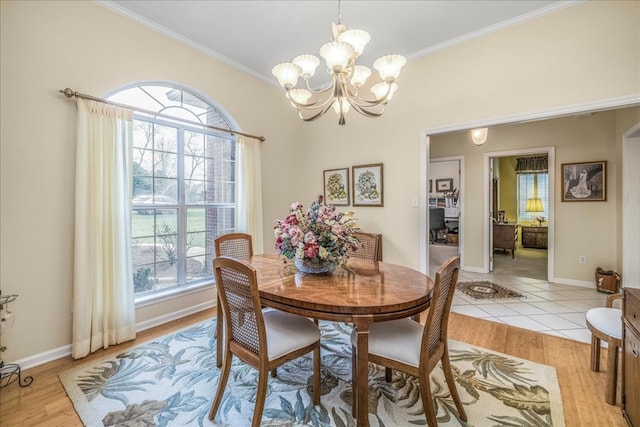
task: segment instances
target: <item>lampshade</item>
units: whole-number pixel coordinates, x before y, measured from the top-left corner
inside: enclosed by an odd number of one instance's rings
[[[360,65],[356,65],[354,68],[353,74],[351,78],[350,82],[354,87],[359,88],[363,85],[371,74],[371,70],[368,67]]]
[[[305,105],[311,97],[312,96],[311,92],[305,89],[297,88],[289,91],[287,94],[288,97],[297,103]]]
[[[388,55],[378,59],[374,62],[373,66],[379,73],[381,78],[388,82],[392,82],[396,80],[399,75],[401,68],[406,64],[406,60],[403,56],[397,55]]]
[[[526,212],[532,212],[536,213],[544,211],[541,199],[539,198],[529,198],[527,201],[526,208]]]
[[[290,89],[296,85],[299,77],[302,73],[301,67],[293,63],[282,63],[277,65],[273,68],[272,73],[278,80],[281,85],[286,88]]]
[[[353,29],[345,31],[339,35],[338,40],[349,44],[353,46],[355,53],[359,56],[363,51],[366,45],[370,40],[370,36],[367,32],[362,30]]]
[[[321,47],[319,52],[321,57],[325,60],[328,68],[334,73],[340,73],[347,65],[350,58],[354,51],[353,46],[346,42],[334,41],[325,44]]]
[[[308,79],[314,75],[316,69],[320,63],[319,59],[313,55],[305,55],[300,55],[293,59],[292,63],[300,67],[303,78]]]
[[[478,128],[472,130],[471,133],[473,143],[477,145],[481,145],[485,143],[487,139],[488,129],[489,128]]]
[[[371,92],[375,94],[375,98],[379,100],[387,96],[387,100],[391,100],[394,93],[398,87],[396,83],[392,83],[389,90],[389,84],[382,82],[380,82],[371,87]]]

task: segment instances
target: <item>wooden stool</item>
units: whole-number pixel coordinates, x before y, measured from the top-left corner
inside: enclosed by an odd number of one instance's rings
[[[616,405],[617,374],[618,368],[618,350],[622,345],[622,310],[612,307],[613,300],[621,298],[620,294],[607,296],[607,307],[601,307],[590,309],[586,314],[586,322],[588,329],[592,332],[591,349],[591,370],[595,372],[599,372],[600,362],[600,354],[601,340],[606,341],[608,346],[607,357],[607,379],[605,393],[605,401],[609,404]]]

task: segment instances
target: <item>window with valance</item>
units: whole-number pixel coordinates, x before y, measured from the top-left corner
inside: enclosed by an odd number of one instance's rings
[[[517,158],[516,170],[518,187],[518,215],[519,221],[533,221],[538,217],[544,217],[545,219],[549,217],[548,202],[548,192],[549,188],[548,175],[548,155],[537,155]],[[536,198],[540,199],[543,211],[535,212],[527,211],[527,201]],[[533,205],[529,202],[529,206]]]

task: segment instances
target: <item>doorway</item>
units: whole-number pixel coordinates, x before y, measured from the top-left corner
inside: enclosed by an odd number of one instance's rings
[[[460,158],[448,159],[434,159],[430,161],[429,170],[429,183],[428,204],[430,213],[429,217],[430,245],[444,245],[458,248],[460,229],[459,225],[461,197],[460,190]]]
[[[550,257],[549,232],[549,224],[553,222],[551,200],[549,193],[553,183],[550,179],[549,152],[553,152],[552,148],[547,149],[519,150],[491,153],[488,157],[489,168],[488,181],[489,214],[488,221],[489,237],[488,258],[489,272],[529,278],[546,281],[551,274],[548,266]]]

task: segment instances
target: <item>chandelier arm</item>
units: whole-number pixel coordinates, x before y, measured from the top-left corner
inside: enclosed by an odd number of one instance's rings
[[[367,117],[375,118],[376,117],[380,117],[384,112],[386,105],[386,104],[381,107],[381,111],[379,112],[378,113],[366,110],[366,107],[361,106],[357,104],[351,103],[350,103],[354,109],[355,110],[361,114]]]
[[[349,86],[346,86],[347,91],[349,100],[353,100],[353,102],[349,102],[355,107],[355,104],[362,107],[373,107],[388,103],[389,99],[388,98],[391,91],[391,85],[388,85],[387,92],[382,98],[374,100],[370,100],[360,97],[357,90],[353,92],[349,91]]]
[[[313,94],[323,94],[333,90],[335,83],[335,79],[332,79],[332,81],[326,88],[322,89],[315,90],[310,87],[309,82],[308,80],[305,80],[307,89]]]
[[[327,105],[318,112],[315,114],[309,117],[305,118],[302,113],[304,111],[310,111],[309,109],[303,110],[302,109],[298,109],[298,114],[300,118],[304,121],[312,121],[317,119],[322,116],[332,107],[332,103],[330,103]]]
[[[332,107],[332,102],[334,98],[329,96],[325,99],[320,99],[314,102],[307,104],[302,104],[297,102],[291,98],[288,98],[294,106],[299,110],[303,110],[308,111],[327,108],[325,109]]]
[[[374,107],[382,105],[386,105],[389,101],[385,98],[381,98],[380,100],[370,100],[364,99],[358,96],[351,96],[347,97],[352,105],[361,107],[365,108]]]

